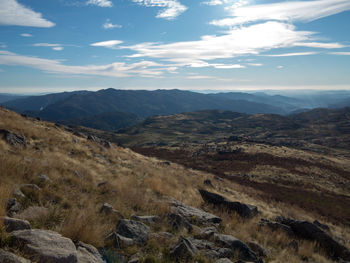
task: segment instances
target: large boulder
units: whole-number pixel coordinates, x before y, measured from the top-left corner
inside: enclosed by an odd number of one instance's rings
[[[203,189],[199,189],[199,191],[201,195],[203,200],[207,203],[226,209],[231,212],[235,212],[244,218],[249,218],[255,216],[258,212],[258,211],[257,207],[239,202],[234,202],[218,194],[207,191]]]
[[[237,253],[240,260],[255,262],[259,262],[259,260],[255,253],[245,244],[241,241],[234,237],[230,235],[219,234],[215,234],[215,243],[220,246],[224,247],[229,248],[236,254]]]
[[[341,259],[349,261],[350,259],[350,250],[332,238],[331,236],[316,225],[310,222],[281,217],[277,217],[276,220],[278,222],[290,226],[295,236],[299,238],[315,241],[323,248],[330,257],[337,259]]]
[[[8,131],[9,130],[0,129],[0,135],[2,134],[3,137],[8,144],[15,146],[24,146],[24,148],[27,144],[27,141],[25,136],[22,136],[12,132]]]
[[[16,255],[7,251],[0,249],[0,262],[3,263],[30,263],[32,262],[27,259],[23,258]]]
[[[10,232],[14,231],[19,230],[31,229],[30,223],[28,221],[24,220],[22,220],[14,218],[4,217],[5,218],[0,218],[1,221],[2,219],[5,227],[6,232]]]
[[[78,262],[76,248],[73,242],[69,239],[61,236],[59,233],[51,231],[45,230],[33,229],[31,230],[21,230],[12,232],[11,235],[14,242],[22,253],[35,261],[45,263],[73,263]]]
[[[149,240],[150,232],[150,228],[146,225],[141,222],[133,220],[122,219],[120,220],[119,220],[117,224],[116,229],[117,234],[118,234],[124,237],[132,239],[135,243],[140,245],[145,244]]]
[[[188,261],[194,257],[197,250],[190,240],[183,237],[180,237],[176,245],[171,249],[170,254],[171,257],[177,261],[175,262],[184,262]]]
[[[79,242],[76,244],[77,250],[77,255],[78,263],[104,263],[104,260],[103,260],[101,255],[95,247],[91,245],[83,243],[84,242]]]
[[[153,225],[160,222],[161,220],[159,216],[142,216],[132,215],[131,218],[133,220],[142,222],[149,225]]]
[[[205,211],[201,209],[189,206],[183,203],[176,200],[172,200],[170,203],[172,213],[179,215],[183,217],[189,221],[190,223],[200,225],[206,225],[219,224],[222,220],[221,218]]]

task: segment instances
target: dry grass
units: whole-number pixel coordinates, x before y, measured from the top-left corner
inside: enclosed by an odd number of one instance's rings
[[[205,172],[197,171],[172,163],[169,165],[155,158],[145,157],[130,150],[121,148],[114,145],[109,149],[76,136],[49,123],[23,118],[14,113],[0,108],[0,129],[6,129],[26,136],[29,142],[27,148],[18,148],[10,146],[0,139],[0,216],[5,215],[7,200],[12,194],[14,188],[23,183],[35,183],[41,187],[41,191],[28,200],[20,200],[24,208],[34,206],[42,206],[49,209],[39,217],[28,218],[35,227],[57,230],[65,236],[92,244],[98,247],[104,245],[104,237],[114,229],[119,216],[99,214],[99,210],[103,203],[108,202],[125,217],[129,218],[132,214],[145,215],[157,215],[164,216],[169,210],[168,205],[162,201],[164,197],[170,196],[191,205],[214,212],[223,218],[222,230],[244,241],[255,241],[267,248],[272,253],[266,262],[299,262],[303,256],[320,262],[330,262],[315,250],[315,245],[311,243],[301,244],[299,254],[285,248],[291,240],[286,234],[258,228],[257,223],[262,217],[269,218],[279,215],[283,215],[310,220],[314,219],[314,214],[280,202],[267,202],[259,197],[259,193],[255,190],[226,180],[222,181],[214,179],[213,175]],[[219,193],[224,194],[229,198],[258,206],[261,214],[252,220],[243,221],[236,216],[203,205],[197,189],[203,186],[204,179],[210,179]],[[350,230],[344,226],[331,224],[332,232],[336,233],[347,246],[350,239]],[[145,249],[157,256],[165,246],[169,248],[170,244],[153,238]],[[51,179],[47,182],[43,182],[38,179],[38,174],[45,174]],[[168,230],[166,226],[160,224],[156,230]],[[97,185],[102,182],[108,182],[101,186]],[[177,242],[176,238],[170,242]],[[74,144],[73,139],[78,140]]]

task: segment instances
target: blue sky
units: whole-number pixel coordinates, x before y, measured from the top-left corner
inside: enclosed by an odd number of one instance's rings
[[[28,0],[0,0],[0,92],[47,92],[84,89],[91,90],[111,87],[121,89],[215,89],[219,90],[270,89],[350,89],[350,0],[283,1],[239,0],[53,0],[46,1]]]

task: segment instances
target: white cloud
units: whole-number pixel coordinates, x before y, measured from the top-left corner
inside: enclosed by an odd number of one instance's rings
[[[0,42],[0,48],[4,48],[3,49],[7,48],[7,45],[4,43]]]
[[[31,37],[34,35],[27,33],[23,33],[21,34],[20,35],[20,36],[25,37]]]
[[[328,43],[312,42],[308,42],[306,43],[295,43],[294,46],[298,46],[307,47],[315,48],[332,49],[342,48],[346,47],[345,45],[338,43]]]
[[[107,21],[101,26],[105,29],[109,29],[118,28],[122,28],[122,25],[116,24],[111,23],[109,19],[105,20]]]
[[[295,56],[299,56],[314,55],[319,53],[317,52],[294,52],[296,53],[292,53],[276,54],[271,54],[263,55],[261,56],[272,57],[286,57]]]
[[[25,6],[19,3],[15,0],[0,0],[0,25],[17,26],[40,27],[51,27],[55,26],[55,24],[43,18],[41,13],[36,12]]]
[[[328,54],[334,55],[349,56],[350,56],[350,52],[331,52]]]
[[[160,11],[159,11],[156,17],[165,19],[170,20],[174,19],[181,14],[187,10],[187,7],[183,5],[179,2],[176,0],[131,0],[134,2],[147,7],[160,7],[164,9]]]
[[[247,63],[247,65],[251,66],[260,67],[258,66],[263,66],[263,64],[261,63]]]
[[[207,5],[212,6],[221,5],[225,3],[221,0],[212,0],[203,2],[201,3]]]
[[[88,5],[95,5],[101,7],[113,7],[113,5],[112,1],[108,0],[90,0],[85,3]]]
[[[117,40],[110,40],[108,41],[98,42],[90,44],[90,46],[98,47],[102,47],[111,48],[111,49],[116,48],[116,46],[122,43],[123,43],[123,41]]]
[[[53,49],[51,50],[58,51],[62,51],[64,49],[62,45],[60,44],[44,43],[35,43],[37,44],[33,44],[33,46],[38,47],[49,47]]]
[[[276,69],[283,69],[285,67],[281,65],[280,65],[276,67],[278,68]]]
[[[231,59],[235,57],[246,55],[258,55],[262,52],[277,48],[285,48],[297,46],[317,46],[325,48],[331,46],[334,48],[342,46],[337,43],[319,43],[311,42],[314,33],[309,31],[297,31],[294,25],[278,22],[267,22],[244,27],[235,28],[219,36],[203,36],[200,40],[194,41],[176,42],[167,44],[153,43],[142,43],[131,46],[120,46],[120,48],[131,49],[137,53],[129,56],[134,58],[145,57],[160,59],[174,63],[178,66],[201,67],[207,67],[212,66],[218,68],[241,68],[241,65],[229,64],[217,64],[207,62],[217,59]]]
[[[0,51],[0,65],[15,66],[23,66],[38,69],[46,72],[58,74],[83,75],[105,76],[112,77],[127,77],[137,75],[143,77],[151,77],[156,78],[161,77],[164,71],[168,70],[164,65],[151,61],[143,61],[135,63],[127,64],[123,62],[119,62],[103,65],[95,65],[75,66],[62,64],[62,61],[21,55],[6,51]]]
[[[297,21],[308,22],[339,13],[345,11],[350,10],[350,0],[315,0],[313,1],[291,1],[245,6],[241,6],[233,5],[231,8],[231,16],[232,17],[213,21],[210,23],[217,26],[229,26],[240,25],[246,23],[260,21]]]

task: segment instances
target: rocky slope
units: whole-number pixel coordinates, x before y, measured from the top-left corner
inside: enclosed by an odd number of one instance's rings
[[[338,260],[349,260],[350,227],[336,221],[329,221],[327,217],[288,203],[261,198],[259,191],[244,184],[216,176],[215,174],[191,169],[175,163],[141,155],[97,137],[74,133],[62,126],[29,118],[22,117],[13,112],[0,108],[0,262],[186,262],[293,262],[332,262]]]

